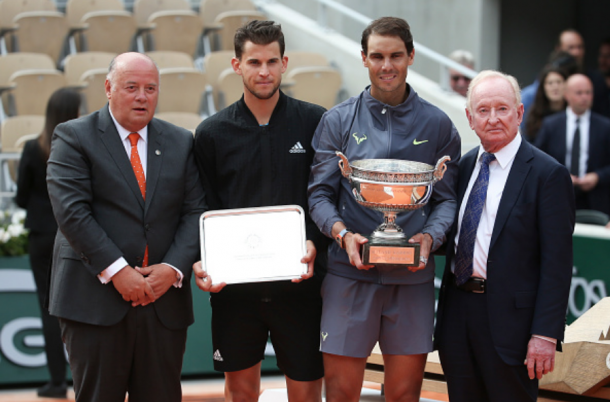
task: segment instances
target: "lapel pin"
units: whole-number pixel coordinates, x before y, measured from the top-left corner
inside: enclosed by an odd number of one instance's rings
[[[161,151],[160,150],[156,150],[155,153],[157,156],[161,155]]]

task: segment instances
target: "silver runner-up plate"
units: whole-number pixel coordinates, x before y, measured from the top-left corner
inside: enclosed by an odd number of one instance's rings
[[[303,209],[297,205],[207,211],[200,216],[200,232],[201,252],[203,269],[211,276],[213,284],[225,283],[229,284],[288,280],[299,278],[307,272],[307,265],[300,262],[306,253],[305,219]]]

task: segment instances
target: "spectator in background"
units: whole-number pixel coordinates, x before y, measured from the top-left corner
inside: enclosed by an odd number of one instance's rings
[[[549,57],[549,65],[561,68],[565,73],[567,77],[578,72],[579,70],[579,64],[575,57],[564,51],[558,50],[560,51],[553,51]],[[524,116],[528,116],[530,108],[534,102],[539,84],[538,76],[535,81],[531,84],[522,89],[521,96],[522,94],[522,102],[524,106]],[[526,119],[524,118],[521,124],[520,129],[522,135],[526,130]]]
[[[610,36],[609,38],[604,39],[600,45],[599,49],[598,58],[598,69],[604,78],[607,88],[610,88]]]
[[[467,92],[471,79],[465,76],[461,73],[453,69],[449,69],[450,85],[453,91],[465,97],[466,97]],[[452,60],[462,65],[471,69],[474,69],[474,64],[475,64],[473,55],[469,51],[463,50],[454,50],[448,57]]]
[[[583,39],[579,32],[573,29],[568,29],[561,32],[556,46],[556,50],[561,50],[567,52],[575,58],[579,67],[579,72],[586,75],[593,85],[593,102],[591,110],[604,115],[610,118],[610,100],[608,96],[609,91],[605,83],[603,76],[596,70],[586,69],[584,64],[585,48],[585,44]]]
[[[610,119],[591,111],[591,106],[593,98],[593,87],[588,77],[582,74],[575,74],[567,79],[565,96],[568,106],[565,113],[558,113],[545,118],[535,141],[536,146],[553,157],[560,163],[565,165],[571,173],[576,203],[576,209],[591,209],[610,214]]]
[[[522,135],[531,142],[535,139],[544,118],[556,112],[564,110],[566,106],[566,102],[564,98],[565,86],[567,75],[563,69],[551,65],[544,68],[540,76],[539,80],[544,85],[539,85],[534,102],[527,115],[525,129],[521,131]]]
[[[57,228],[47,190],[46,179],[46,166],[50,151],[51,139],[55,127],[59,124],[78,117],[81,99],[77,92],[63,88],[54,92],[47,103],[45,124],[42,133],[36,138],[26,142],[20,159],[17,181],[17,193],[15,199],[18,206],[25,209],[27,213],[25,225],[29,230],[29,252],[30,264],[36,285],[41,314],[46,357],[51,381],[37,390],[38,396],[45,397],[65,398],[67,394],[66,375],[66,363],[58,319],[50,315],[45,305],[48,289],[48,276]]]
[[[585,47],[584,41],[579,32],[573,29],[566,29],[559,34],[557,43],[552,57],[556,57],[564,52],[574,57],[576,64],[576,72],[584,74],[589,78],[593,86],[593,101],[592,110],[605,116],[610,117],[610,90],[606,85],[604,78],[600,72],[596,70],[587,70],[584,65]],[[522,89],[522,102],[524,106],[524,112],[526,116],[533,101],[539,84],[538,79],[530,85]],[[568,76],[572,75],[568,70]],[[551,59],[550,63],[555,64]],[[522,123],[521,129],[524,128]]]

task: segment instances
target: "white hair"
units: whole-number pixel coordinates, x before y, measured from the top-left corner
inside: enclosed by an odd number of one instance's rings
[[[470,68],[474,68],[475,61],[472,53],[466,50],[459,49],[452,52],[448,57],[450,59],[460,64]]]
[[[515,95],[515,106],[518,107],[521,103],[521,91],[518,83],[516,79],[512,76],[498,71],[492,70],[484,70],[479,73],[470,83],[468,88],[466,104],[468,109],[471,114],[472,112],[471,95],[475,87],[482,82],[487,79],[494,78],[498,78],[505,79],[511,86]]]

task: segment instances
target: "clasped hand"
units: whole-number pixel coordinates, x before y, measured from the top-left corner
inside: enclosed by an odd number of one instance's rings
[[[164,295],[176,280],[175,271],[170,267],[164,264],[157,264],[144,268],[137,267],[133,270],[130,266],[126,266],[118,272],[112,278],[112,282],[125,301],[131,302],[133,306],[145,306],[157,300]]]

